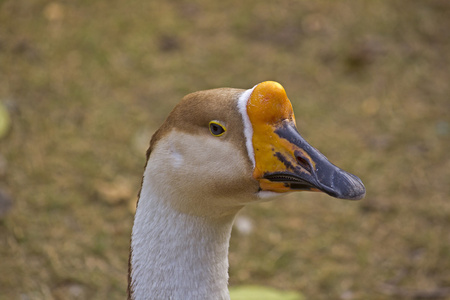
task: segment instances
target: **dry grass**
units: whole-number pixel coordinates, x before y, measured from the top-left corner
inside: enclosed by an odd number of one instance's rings
[[[0,173],[0,189],[12,195],[15,207],[0,221],[0,299],[121,299],[125,297],[129,238],[133,216],[132,207],[143,170],[145,148],[152,133],[182,96],[192,91],[223,86],[247,88],[267,79],[282,82],[294,106],[300,130],[307,139],[338,165],[360,176],[367,186],[367,198],[359,203],[335,200],[323,195],[307,193],[291,195],[279,200],[246,208],[241,215],[251,220],[254,230],[248,235],[234,231],[230,250],[231,284],[261,284],[302,291],[308,299],[397,299],[450,286],[450,149],[449,52],[450,4],[446,1],[263,1],[87,1],[1,0],[0,5],[0,99],[9,109],[13,124],[10,134],[0,141],[0,158],[6,162]]]

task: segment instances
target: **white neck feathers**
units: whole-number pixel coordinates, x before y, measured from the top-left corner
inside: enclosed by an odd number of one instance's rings
[[[178,212],[170,206],[170,202],[162,196],[163,191],[152,181],[151,170],[148,165],[144,174],[143,186],[139,203],[136,213],[132,236],[130,261],[131,265],[131,283],[132,299],[229,299],[227,286],[228,282],[228,250],[234,214],[217,219],[196,216]],[[166,194],[166,198],[171,196]]]

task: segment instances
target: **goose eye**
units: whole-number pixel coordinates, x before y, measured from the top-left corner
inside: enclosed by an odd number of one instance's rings
[[[226,130],[226,128],[218,122],[216,121],[211,121],[209,124],[209,128],[212,135],[216,136],[220,136],[224,134]]]

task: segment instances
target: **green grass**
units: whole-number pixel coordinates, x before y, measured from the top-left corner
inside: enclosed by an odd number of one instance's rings
[[[277,80],[284,86],[293,104],[301,133],[336,164],[361,177],[367,188],[367,197],[361,202],[347,202],[312,193],[293,194],[276,201],[247,207],[241,214],[251,220],[255,229],[248,235],[233,232],[230,250],[230,281],[231,285],[262,284],[285,290],[299,290],[309,299],[399,299],[398,295],[389,296],[383,284],[390,283],[400,290],[429,291],[450,286],[450,244],[448,232],[450,225],[450,135],[449,66],[450,40],[448,36],[450,6],[446,0],[405,1],[205,1],[24,1],[2,0],[0,6],[0,101],[8,108],[12,123],[10,133],[0,141],[0,157],[6,161],[6,169],[0,172],[0,188],[12,196],[15,206],[0,222],[0,299],[123,299],[126,295],[127,261],[134,206],[145,161],[144,153],[151,135],[182,96],[197,90],[220,87],[249,88],[263,80]]]

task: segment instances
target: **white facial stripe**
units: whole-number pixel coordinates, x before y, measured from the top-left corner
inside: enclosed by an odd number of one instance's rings
[[[255,166],[255,162],[254,151],[252,142],[253,130],[247,111],[247,104],[251,94],[256,86],[256,85],[251,89],[247,90],[241,94],[238,100],[238,109],[241,114],[243,119],[244,129],[244,133],[246,141],[246,145],[249,157],[253,165],[253,169]]]

